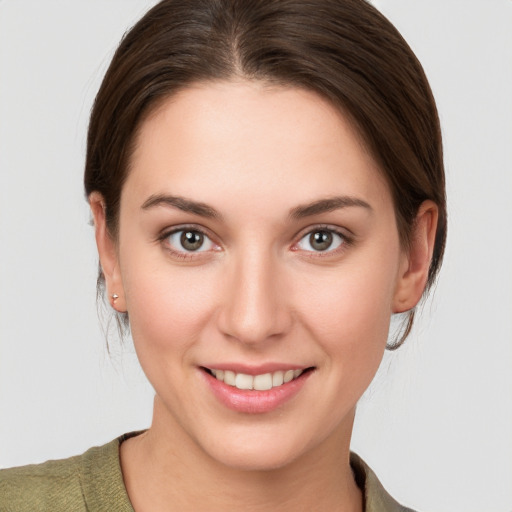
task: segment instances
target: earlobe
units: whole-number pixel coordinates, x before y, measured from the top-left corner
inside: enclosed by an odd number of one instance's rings
[[[126,312],[124,293],[119,267],[115,241],[112,237],[107,227],[105,211],[105,205],[103,197],[99,192],[94,192],[89,195],[89,203],[94,221],[96,242],[101,266],[105,280],[107,296],[112,307],[119,312]]]
[[[438,217],[438,207],[433,201],[427,200],[422,203],[418,211],[412,233],[410,247],[404,257],[400,268],[393,306],[393,313],[400,313],[410,310],[415,307],[420,300],[427,283],[430,265],[434,248]]]

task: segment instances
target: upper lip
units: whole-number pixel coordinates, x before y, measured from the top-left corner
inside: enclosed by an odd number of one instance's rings
[[[215,370],[232,371],[236,373],[240,373],[254,376],[278,371],[297,370],[295,369],[304,370],[311,367],[311,365],[305,365],[286,363],[269,362],[264,364],[254,365],[239,363],[214,363],[206,365],[201,365],[202,367],[210,370],[215,369]]]

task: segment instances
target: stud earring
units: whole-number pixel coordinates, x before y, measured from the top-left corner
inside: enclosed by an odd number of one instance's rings
[[[112,293],[112,297],[113,301],[116,301],[119,297],[119,295],[118,295],[114,293],[113,295]]]

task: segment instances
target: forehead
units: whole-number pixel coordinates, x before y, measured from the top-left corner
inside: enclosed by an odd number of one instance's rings
[[[282,201],[304,202],[333,193],[373,195],[388,194],[386,183],[372,158],[366,150],[359,135],[347,117],[316,93],[302,89],[270,85],[259,82],[215,82],[191,86],[164,101],[142,124],[138,133],[129,176],[125,187],[142,195],[161,193],[183,194],[189,196],[192,191],[197,199],[210,202],[229,188],[227,193],[239,196],[258,194],[272,200],[280,197]]]

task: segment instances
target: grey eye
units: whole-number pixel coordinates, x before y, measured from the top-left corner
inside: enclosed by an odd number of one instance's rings
[[[174,251],[183,253],[194,252],[202,252],[209,251],[215,248],[215,245],[210,238],[199,230],[191,229],[182,229],[174,232],[167,236],[167,243]]]
[[[180,242],[183,248],[188,251],[196,251],[201,248],[204,242],[204,236],[202,233],[195,231],[181,231]]]
[[[330,248],[331,244],[332,246],[333,237],[332,233],[325,231],[318,231],[310,234],[309,239],[310,246],[314,249],[318,251],[324,251]]]
[[[317,229],[305,235],[298,243],[298,247],[303,250],[313,252],[324,252],[336,249],[344,243],[343,237],[339,234],[333,231],[325,229]]]

